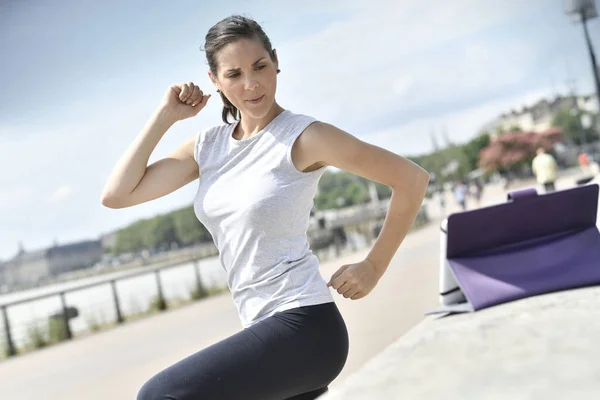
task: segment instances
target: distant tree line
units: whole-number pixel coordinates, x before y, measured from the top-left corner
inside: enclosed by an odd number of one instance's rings
[[[433,175],[431,179],[432,183],[440,183],[457,180],[466,177],[468,173],[478,168],[479,158],[479,154],[490,142],[490,136],[487,132],[483,132],[463,145],[452,145],[429,154],[409,158]],[[454,163],[455,167],[451,168]]]
[[[152,218],[140,220],[118,231],[116,235],[116,245],[110,251],[114,254],[118,254],[148,250],[162,250],[170,248],[173,243],[180,247],[196,243],[211,242],[212,238],[207,229],[200,223],[195,215],[192,205],[164,214],[159,215]],[[315,199],[315,210],[336,209],[365,203],[370,201],[369,186],[369,180],[343,171],[336,172],[326,171],[319,182],[318,193]],[[374,183],[378,197],[382,199],[391,197],[391,189],[385,185]]]
[[[159,215],[152,218],[139,220],[128,226],[118,231],[116,235],[116,245],[110,250],[115,254],[120,254],[130,252],[138,252],[144,250],[163,250],[169,248],[174,243],[181,247],[195,243],[209,242],[213,239],[210,234],[204,226],[199,222],[194,213],[193,206],[191,205],[168,213]]]

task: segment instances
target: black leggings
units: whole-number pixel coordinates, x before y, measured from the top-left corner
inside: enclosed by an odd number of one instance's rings
[[[327,386],[338,376],[346,362],[348,351],[348,335],[345,324],[334,302],[312,306],[301,307],[278,313],[228,338],[190,356],[160,372],[145,383],[138,394],[137,400],[282,400],[286,399],[301,400],[314,399],[327,391]]]

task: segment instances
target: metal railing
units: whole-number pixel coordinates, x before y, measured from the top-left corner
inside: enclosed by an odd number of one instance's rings
[[[4,303],[0,302],[0,310],[2,314],[3,330],[0,334],[0,339],[4,339],[4,352],[9,357],[17,354],[19,349],[14,339],[13,332],[14,326],[11,322],[8,310],[13,307],[45,299],[56,298],[60,300],[60,311],[50,316],[54,323],[59,323],[61,331],[57,341],[68,340],[72,339],[74,335],[71,324],[71,320],[80,314],[75,307],[70,307],[66,298],[67,294],[101,286],[109,286],[112,297],[112,306],[117,324],[123,324],[126,320],[122,307],[122,301],[117,286],[117,282],[138,277],[154,274],[156,289],[155,308],[159,311],[165,311],[169,306],[165,296],[161,275],[162,271],[179,267],[185,268],[187,263],[191,263],[195,278],[195,292],[191,299],[207,297],[208,291],[203,282],[199,268],[199,260],[204,257],[195,253],[195,258],[184,260],[180,259],[161,266],[146,266],[134,271],[121,273],[118,277],[110,277],[93,282],[62,290],[58,289],[51,292]],[[324,240],[323,247],[316,251],[317,255],[322,250],[334,250],[333,257],[339,257],[345,247],[338,230],[346,228],[338,225],[334,228],[326,228],[331,234]],[[378,220],[371,219],[372,224],[368,224],[369,228],[361,230],[369,246],[378,235]],[[415,223],[417,227],[426,223],[429,219],[424,206],[420,211]],[[369,219],[364,217],[349,222],[363,222]],[[322,259],[328,258],[324,253]],[[355,251],[359,248],[351,248]],[[205,256],[214,254],[202,254]]]
[[[61,340],[69,340],[73,338],[73,332],[71,328],[71,319],[78,314],[76,309],[69,307],[65,298],[66,294],[84,290],[105,285],[110,285],[117,324],[123,324],[125,320],[121,305],[121,301],[116,283],[120,281],[137,277],[154,274],[156,279],[157,299],[158,310],[163,311],[168,308],[168,304],[165,298],[163,288],[161,277],[161,271],[177,267],[181,267],[185,264],[180,261],[172,264],[155,267],[146,267],[141,271],[134,271],[129,273],[125,273],[117,278],[110,278],[64,290],[58,290],[41,295],[33,296],[11,302],[0,303],[0,309],[2,314],[4,343],[6,355],[10,357],[16,355],[18,351],[13,335],[11,323],[8,312],[9,308],[24,304],[55,297],[60,298],[62,326],[64,330],[64,334]],[[202,281],[199,269],[199,259],[187,261],[192,263],[192,267],[194,271],[196,289],[198,298],[206,297],[207,291]]]

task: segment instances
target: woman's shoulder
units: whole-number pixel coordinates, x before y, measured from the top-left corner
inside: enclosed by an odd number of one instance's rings
[[[221,151],[214,151],[218,148],[222,148],[226,142],[228,134],[232,128],[232,124],[223,123],[223,124],[216,125],[199,131],[196,135],[194,147],[194,157],[198,163],[199,162],[206,163],[207,157],[211,157],[221,153]]]
[[[298,121],[317,121],[317,118],[311,115],[303,113],[297,113],[292,111],[286,108],[285,112],[287,113],[287,117],[289,120]]]
[[[214,142],[217,138],[221,137],[228,131],[232,128],[233,123],[228,124],[224,123],[223,124],[215,125],[211,127],[203,129],[197,133],[198,137],[196,138],[198,143],[210,142]]]
[[[317,122],[321,122],[317,118],[311,115],[302,113],[296,113],[290,110],[286,110],[285,113],[286,115],[282,119],[279,125],[282,130],[287,132],[290,137],[295,139],[298,136],[314,123]]]

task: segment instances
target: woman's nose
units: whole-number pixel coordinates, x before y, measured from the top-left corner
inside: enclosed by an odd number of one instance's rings
[[[245,83],[245,89],[250,91],[254,90],[258,87],[258,83],[256,80],[252,79],[248,79]]]

